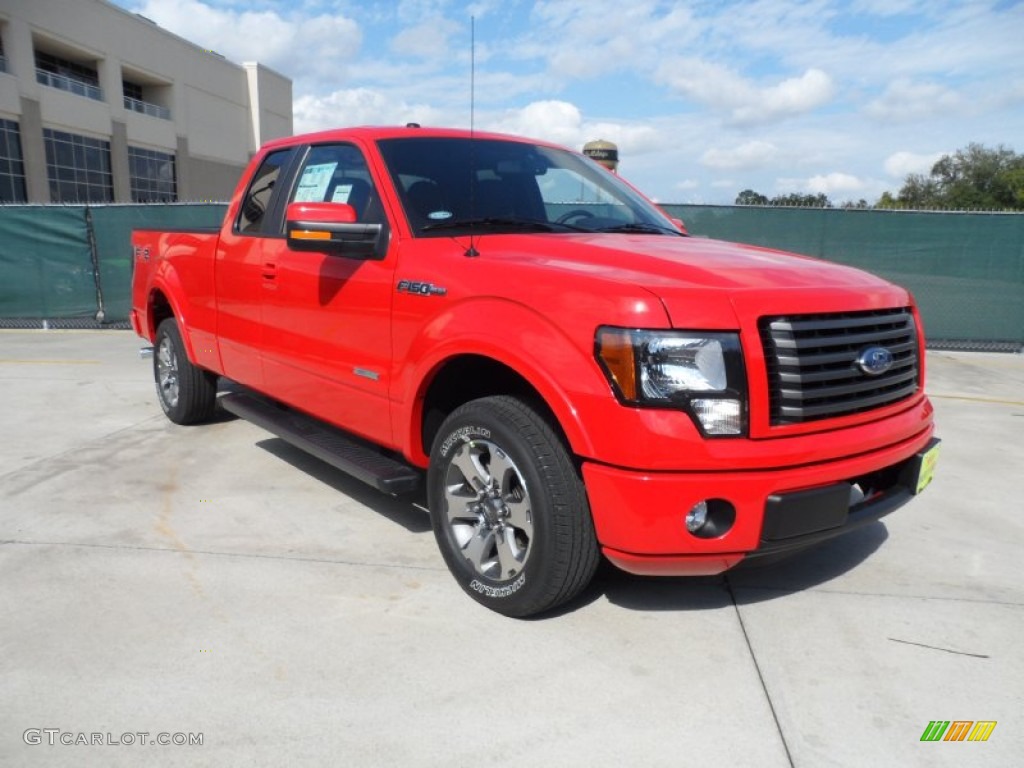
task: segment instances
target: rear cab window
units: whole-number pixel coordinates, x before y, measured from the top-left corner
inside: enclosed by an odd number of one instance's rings
[[[280,199],[281,195],[274,197],[274,192],[279,180],[295,154],[296,148],[290,147],[269,153],[263,161],[253,176],[239,210],[234,227],[235,233],[244,235],[281,235],[281,217],[276,205],[272,207],[276,199]]]

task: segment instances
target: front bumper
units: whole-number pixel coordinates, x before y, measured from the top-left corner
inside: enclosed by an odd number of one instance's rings
[[[585,462],[583,470],[598,538],[606,558],[625,571],[646,575],[713,575],[747,560],[769,561],[878,520],[903,505],[919,492],[925,454],[935,458],[932,424],[912,438],[867,454],[815,464],[758,471],[686,472],[645,473]],[[688,509],[705,499],[724,499],[737,510],[733,527],[717,538],[700,538],[687,532],[684,521]]]

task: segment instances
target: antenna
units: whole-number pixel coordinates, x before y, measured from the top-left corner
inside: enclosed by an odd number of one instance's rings
[[[470,216],[471,222],[476,218],[475,203],[476,174],[475,133],[475,16],[471,16],[471,47],[470,114],[470,174],[469,178],[470,206]],[[474,258],[481,255],[475,246],[475,223],[470,224],[470,245],[463,255],[469,258]]]

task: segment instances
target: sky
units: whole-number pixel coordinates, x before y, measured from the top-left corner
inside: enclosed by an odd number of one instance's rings
[[[259,61],[292,79],[296,133],[345,126],[417,123],[515,133],[579,148],[588,140],[605,139],[619,145],[620,174],[655,200],[667,203],[731,203],[744,188],[765,194],[824,193],[834,202],[876,200],[884,190],[897,192],[908,173],[927,173],[938,158],[974,142],[1024,152],[1024,0],[391,0],[115,0],[118,5],[147,17],[166,29],[237,62]]]

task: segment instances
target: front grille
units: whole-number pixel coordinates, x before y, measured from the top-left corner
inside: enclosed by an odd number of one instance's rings
[[[796,315],[760,318],[759,327],[766,361],[770,406],[770,425],[775,426],[801,423],[863,412],[897,402],[914,394],[919,386],[918,344],[915,323],[910,310],[900,309],[830,314]],[[893,365],[880,375],[867,375],[856,363],[858,356],[869,347],[884,347],[893,355]]]

